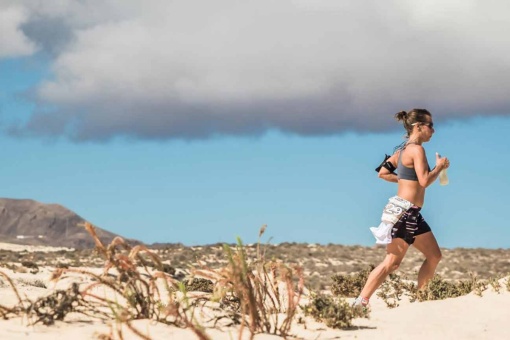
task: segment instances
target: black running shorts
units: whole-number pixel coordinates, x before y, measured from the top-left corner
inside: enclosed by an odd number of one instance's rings
[[[410,245],[413,244],[416,236],[426,233],[431,231],[431,229],[420,213],[421,207],[413,206],[405,212],[395,224],[392,229],[392,238],[401,238]]]

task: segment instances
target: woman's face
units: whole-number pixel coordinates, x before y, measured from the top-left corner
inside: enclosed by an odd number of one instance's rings
[[[434,125],[431,117],[429,116],[428,116],[425,118],[426,122],[424,122],[420,123],[421,131],[422,136],[424,137],[425,141],[429,141],[435,131],[433,127],[433,125]]]

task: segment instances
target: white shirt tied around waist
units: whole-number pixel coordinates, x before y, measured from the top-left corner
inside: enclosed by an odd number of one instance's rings
[[[377,227],[371,227],[370,229],[372,233],[376,239],[376,244],[388,244],[392,242],[391,231],[393,226],[410,207],[414,204],[398,196],[392,196],[389,200],[383,210],[381,218],[381,224]]]

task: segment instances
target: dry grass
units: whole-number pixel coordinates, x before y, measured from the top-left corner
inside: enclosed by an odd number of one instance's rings
[[[282,243],[277,245],[269,244],[264,246],[265,256],[268,260],[274,258],[290,266],[299,266],[303,268],[307,288],[317,291],[330,290],[334,283],[332,278],[336,275],[352,274],[364,270],[368,267],[380,263],[386,254],[383,247],[348,246],[333,244],[324,245],[297,243]],[[510,273],[510,249],[476,249],[458,248],[450,249],[442,248],[443,258],[437,269],[437,273],[446,279],[469,280],[471,272],[481,279],[485,279]],[[181,244],[160,244],[148,247],[152,253],[157,254],[164,267],[166,272],[177,278],[172,272],[179,268],[183,269],[189,273],[188,267],[201,267],[204,263],[208,268],[217,269],[227,266],[228,260],[225,256],[223,244],[216,244],[196,246],[185,246]],[[0,249],[0,266],[8,268],[15,265],[19,268],[22,261],[29,261],[40,267],[54,266],[59,262],[60,266],[77,267],[103,267],[104,259],[95,249],[71,250],[62,250],[50,253],[34,252],[14,252]],[[412,277],[417,271],[423,260],[423,255],[411,247],[399,269],[399,273]],[[257,255],[257,244],[244,245],[247,256],[254,259]],[[36,269],[22,267],[29,272]],[[230,244],[229,247],[236,247],[236,244]]]
[[[222,301],[223,306],[229,305],[233,313],[231,318],[241,323],[241,334],[244,327],[248,328],[252,337],[257,333],[265,333],[276,334],[286,337],[289,333],[292,322],[295,316],[304,287],[304,281],[302,269],[298,267],[291,268],[281,262],[265,259],[265,252],[261,249],[260,238],[266,229],[264,225],[259,232],[259,241],[257,247],[256,258],[250,259],[247,254],[245,247],[240,239],[235,247],[224,245],[224,249],[228,262],[226,266],[218,270],[205,267],[195,273],[209,278],[215,283],[213,299]],[[283,313],[283,320],[279,320]]]
[[[214,269],[203,266],[199,269],[193,269],[194,274],[203,276],[181,282],[174,278],[175,269],[163,263],[155,252],[142,245],[131,247],[121,238],[117,237],[108,245],[103,245],[91,224],[86,223],[85,227],[95,241],[97,255],[103,258],[103,268],[100,274],[89,270],[63,265],[56,266],[52,276],[53,281],[67,279],[71,274],[87,278],[87,283],[81,285],[75,282],[66,290],[58,290],[34,301],[21,297],[15,284],[7,274],[0,272],[3,284],[9,284],[18,299],[18,303],[11,307],[0,305],[0,314],[4,319],[26,315],[32,324],[40,323],[51,325],[58,321],[63,321],[69,313],[79,313],[91,318],[113,321],[118,326],[108,334],[102,334],[103,338],[123,338],[122,329],[127,328],[143,340],[151,338],[133,326],[133,320],[147,319],[192,330],[199,339],[208,339],[205,326],[201,325],[196,316],[197,308],[206,308],[207,302],[221,300],[224,305],[234,301],[238,307],[221,315],[241,324],[240,338],[244,328],[248,329],[252,337],[258,333],[269,333],[287,336],[297,311],[304,286],[302,271],[299,267],[289,267],[275,260],[267,261],[259,244],[256,258],[249,258],[240,239],[235,248],[225,245],[224,253],[228,263],[223,267]],[[188,295],[189,289],[212,292],[208,295]],[[40,268],[33,262],[24,259],[23,268]],[[36,281],[27,284],[40,286]],[[259,237],[264,233],[262,228]]]
[[[196,247],[186,247],[181,244],[132,247],[121,238],[117,238],[107,245],[102,244],[93,226],[87,223],[85,227],[96,243],[95,249],[73,251],[63,250],[52,253],[0,251],[0,266],[25,275],[23,279],[13,280],[0,270],[0,286],[10,286],[17,300],[13,306],[0,305],[0,317],[7,319],[24,315],[33,323],[52,324],[58,321],[65,321],[69,314],[74,313],[115,323],[110,333],[101,335],[105,339],[123,339],[122,329],[128,329],[143,339],[150,339],[149,335],[133,327],[134,320],[145,319],[192,330],[199,339],[208,339],[207,329],[221,325],[240,325],[240,338],[246,330],[252,339],[256,333],[268,333],[288,337],[291,333],[291,327],[301,309],[307,314],[333,328],[351,328],[353,318],[368,316],[367,312],[353,310],[342,297],[357,297],[375,263],[379,263],[385,255],[384,248],[371,247],[285,243],[279,245],[261,244],[260,239],[265,230],[265,226],[260,230],[258,243],[246,246],[239,238],[236,244],[218,244]],[[481,295],[489,287],[498,292],[502,289],[510,290],[510,279],[503,283],[499,279],[510,272],[510,250],[464,249],[443,249],[443,259],[438,269],[438,274],[423,291],[417,291],[414,280],[423,259],[417,251],[410,249],[397,274],[391,275],[378,292],[389,307],[397,307],[404,297],[412,301],[426,301],[459,296],[472,292]],[[74,282],[66,289],[32,300],[19,293],[18,286],[28,286],[46,290],[46,284],[39,280],[26,278],[49,266],[54,267],[53,280],[60,283],[73,275],[87,278],[80,283]],[[307,287],[313,291],[307,304],[300,306],[300,302]],[[213,311],[209,319],[203,317],[205,310]]]

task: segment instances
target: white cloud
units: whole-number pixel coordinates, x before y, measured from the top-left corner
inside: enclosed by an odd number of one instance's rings
[[[22,7],[10,6],[0,6],[0,58],[9,58],[30,55],[35,52],[36,48],[35,44],[28,39],[18,27],[27,20],[27,13]]]
[[[41,134],[64,134],[77,139],[107,139],[118,134],[142,138],[204,138],[216,134],[258,134],[269,128],[304,134],[328,134],[353,129],[364,131],[382,130],[394,125],[390,117],[396,111],[418,107],[427,107],[440,118],[479,114],[509,114],[510,108],[508,77],[510,68],[510,39],[506,33],[510,26],[504,16],[510,5],[502,1],[451,0],[393,1],[370,1],[360,2],[291,0],[271,1],[150,1],[106,1],[100,7],[93,1],[60,1],[52,7],[26,5],[33,17],[65,20],[72,37],[56,56],[53,66],[55,78],[38,86],[39,100],[55,110],[36,113],[25,129]]]

